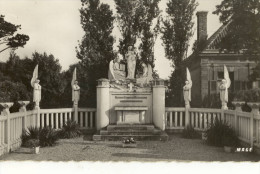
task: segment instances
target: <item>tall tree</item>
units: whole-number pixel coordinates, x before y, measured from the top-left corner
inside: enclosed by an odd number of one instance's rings
[[[159,18],[160,11],[158,5],[159,1],[161,0],[142,0],[142,6],[140,6],[142,14],[141,23],[141,43],[139,47],[141,61],[148,63],[154,66],[154,49],[155,40],[159,31],[159,26],[160,16]],[[152,24],[156,23],[155,24],[155,25]]]
[[[141,30],[141,21],[142,17],[141,12],[142,7],[141,9],[142,4],[140,0],[115,0],[117,13],[117,21],[122,37],[119,42],[119,50],[120,54],[124,57],[128,49],[128,46],[133,45],[137,42],[136,41],[137,36],[140,36]]]
[[[82,70],[86,75],[84,76],[85,80],[85,89],[84,87],[81,89],[86,91],[87,99],[85,104],[89,106],[96,106],[96,88],[97,84],[96,80],[102,78],[107,78],[108,68],[109,63],[114,57],[113,47],[114,39],[112,35],[114,17],[109,5],[101,3],[99,0],[81,0],[82,6],[80,10],[80,14],[82,27],[85,32],[82,40],[77,49],[77,57],[81,60]]]
[[[19,25],[15,25],[6,21],[5,20],[3,15],[0,15],[0,45],[5,45],[5,47],[0,48],[0,53],[8,49],[8,48],[12,48],[15,49],[19,47],[23,47],[29,39],[29,37],[28,35],[20,34],[15,34],[19,28],[20,30],[21,28],[21,26]]]
[[[125,59],[125,55],[128,49],[128,46],[132,45],[139,44],[138,49],[138,54],[137,65],[136,71],[138,72],[142,69],[141,62],[149,63],[154,68],[154,46],[155,40],[159,31],[160,11],[158,6],[159,0],[115,0],[117,12],[117,20],[118,24],[122,37],[119,42],[119,52]]]
[[[198,5],[195,0],[170,0],[167,4],[166,12],[167,16],[165,20],[163,20],[162,35],[163,44],[165,49],[165,54],[168,59],[172,61],[172,66],[174,67],[174,71],[171,75],[170,80],[170,86],[171,92],[169,97],[171,101],[174,105],[180,105],[182,87],[184,83],[184,71],[182,71],[182,62],[184,58],[186,52],[188,48],[188,43],[193,34],[192,27],[193,29],[194,22],[192,21],[192,17],[197,6]]]

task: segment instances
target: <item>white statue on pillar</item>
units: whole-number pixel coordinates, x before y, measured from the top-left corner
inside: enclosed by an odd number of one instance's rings
[[[226,66],[224,64],[224,78],[221,82],[220,87],[219,85],[220,91],[220,97],[222,105],[222,109],[226,110],[227,109],[228,109],[227,105],[228,101],[228,88],[229,88],[231,84],[231,80],[230,80],[228,71]]]
[[[78,81],[76,79],[76,69],[75,67],[73,74],[72,83],[71,81],[72,89],[72,100],[75,106],[76,104],[77,106],[79,99],[80,101],[80,87],[78,85]]]
[[[191,91],[192,83],[191,76],[188,68],[186,68],[186,77],[185,86],[183,88],[183,93],[184,97],[185,105],[186,108],[190,108],[191,95]]]
[[[31,80],[31,86],[32,86],[34,90],[33,91],[33,102],[35,102],[35,107],[36,109],[41,107],[39,107],[39,103],[41,100],[41,85],[39,84],[40,80],[38,78],[38,66],[37,64],[34,70],[33,75],[33,76]]]
[[[128,51],[126,55],[127,64],[127,68],[128,72],[127,79],[134,79],[136,66],[136,60],[137,58],[135,53],[134,50],[133,46],[129,46],[128,49]]]

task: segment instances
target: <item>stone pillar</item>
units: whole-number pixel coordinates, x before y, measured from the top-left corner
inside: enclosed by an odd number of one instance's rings
[[[37,112],[36,121],[36,127],[38,127],[39,129],[40,125],[40,109],[39,105],[35,105],[34,110],[38,111]]]
[[[238,111],[242,111],[242,108],[241,107],[246,103],[243,101],[232,101],[232,103],[235,107],[235,110]]]
[[[107,79],[100,79],[98,80],[97,93],[97,110],[96,129],[99,130],[107,126],[108,126],[109,122],[109,111],[110,107],[109,98],[109,80]]]
[[[164,80],[162,79],[155,79],[157,80],[153,80],[153,93],[152,91],[153,97],[153,106],[152,104],[153,110],[153,121],[154,125],[162,130],[165,130],[165,89]]]
[[[255,114],[259,114],[260,102],[248,102],[248,104],[247,102],[248,106],[250,106],[252,110],[251,113]]]

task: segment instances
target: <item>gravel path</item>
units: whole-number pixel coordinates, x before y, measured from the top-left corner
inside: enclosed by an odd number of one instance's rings
[[[249,153],[225,153],[222,148],[209,146],[203,141],[198,139],[194,140],[181,138],[177,135],[171,135],[168,142],[152,141],[143,141],[137,142],[137,148],[121,148],[121,142],[109,141],[100,141],[96,142],[87,140],[83,140],[83,137],[69,140],[59,140],[56,146],[41,148],[39,155],[22,153],[18,151],[0,157],[0,160],[13,160],[22,161],[26,160],[41,161],[260,161],[260,155]]]

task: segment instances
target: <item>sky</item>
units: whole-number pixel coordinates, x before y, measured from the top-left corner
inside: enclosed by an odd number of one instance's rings
[[[15,52],[22,58],[26,57],[31,57],[32,53],[36,51],[40,53],[46,52],[48,54],[53,54],[55,58],[58,58],[63,70],[67,70],[71,64],[73,64],[79,61],[76,57],[75,47],[78,46],[78,41],[80,41],[84,34],[80,21],[80,17],[79,10],[81,6],[80,0],[0,0],[0,14],[5,15],[5,20],[14,24],[21,25],[22,29],[17,32],[20,33],[29,35],[30,39],[24,48],[18,48]],[[155,69],[159,74],[160,78],[165,78],[169,77],[174,68],[171,68],[171,62],[165,58],[164,49],[159,35],[156,41],[154,51],[155,49]],[[199,4],[196,11],[208,11],[208,36],[210,36],[222,25],[219,23],[218,16],[212,14],[216,5],[220,4],[221,0],[196,0]],[[197,36],[196,32],[197,32],[196,16],[194,13],[194,35],[191,40],[188,54],[190,54],[193,43]],[[117,39],[114,45],[114,49],[117,50],[118,43],[120,37],[120,33],[118,29],[115,25],[112,35]],[[9,56],[10,50],[0,53],[0,61],[6,61]],[[101,0],[101,2],[109,4],[115,15],[115,4],[113,0]],[[166,7],[167,0],[161,0],[159,6],[163,13]]]

